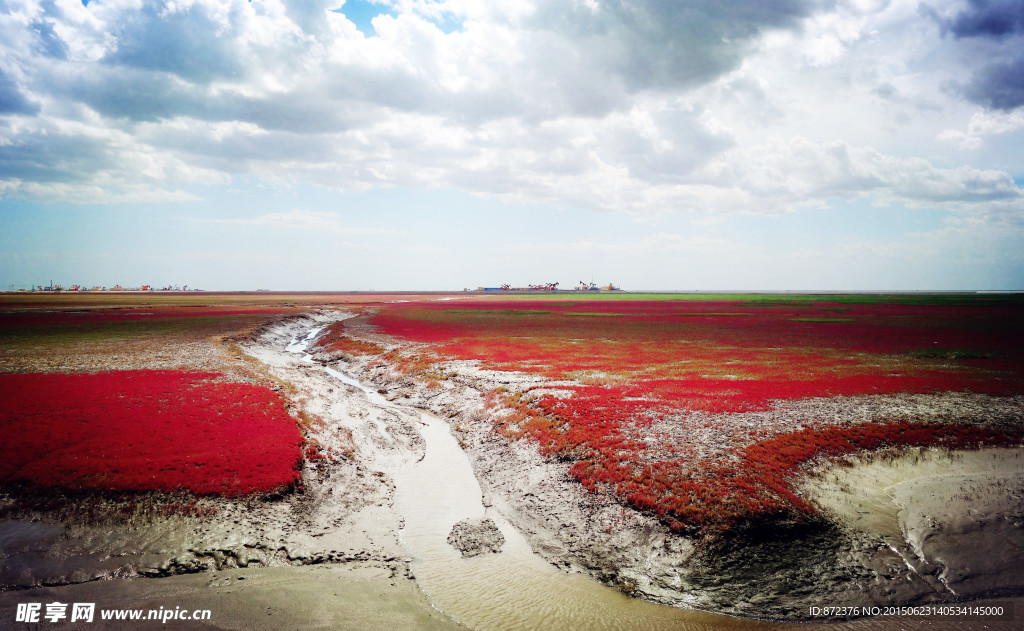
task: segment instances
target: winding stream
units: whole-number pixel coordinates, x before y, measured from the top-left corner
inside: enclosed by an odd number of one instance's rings
[[[630,597],[581,575],[562,573],[533,552],[522,535],[495,511],[483,507],[481,490],[467,458],[444,420],[419,410],[427,453],[421,461],[395,472],[396,493],[395,508],[405,518],[400,538],[414,558],[413,569],[418,583],[434,607],[471,628],[521,630],[544,628],[557,629],[706,629],[725,619],[732,629],[764,628],[764,624],[654,604]],[[465,558],[446,541],[452,526],[463,518],[491,517],[506,538],[501,553]],[[325,371],[343,382],[360,388],[374,405],[397,407],[378,393],[331,367]]]
[[[435,608],[468,627],[476,629],[572,629],[717,630],[781,629],[806,631],[827,626],[810,623],[772,623],[659,605],[627,596],[582,575],[563,573],[532,551],[523,536],[496,511],[483,506],[481,490],[468,460],[445,421],[418,409],[426,448],[424,459],[393,472],[396,487],[395,508],[405,519],[400,538],[414,559],[412,567],[417,583]],[[506,538],[501,553],[465,558],[446,541],[452,526],[463,518],[491,517]],[[894,623],[905,629],[932,628],[928,620],[865,618],[853,622],[827,625],[828,630],[888,630]],[[375,406],[402,409],[371,388],[328,366],[325,371],[340,381],[359,388]],[[287,346],[290,352],[302,353],[320,329]]]
[[[393,472],[396,486],[395,509],[405,518],[400,538],[414,559],[412,566],[418,584],[435,608],[470,628],[519,630],[584,628],[597,630],[646,629],[702,630],[727,624],[730,629],[766,629],[765,623],[670,607],[632,598],[582,575],[563,573],[533,552],[522,535],[497,512],[483,506],[481,489],[468,460],[444,420],[417,409],[426,446],[424,459]],[[446,541],[455,522],[485,516],[494,520],[505,538],[501,553],[465,558]],[[401,409],[371,388],[332,367],[323,369],[335,379],[359,389],[375,407]],[[286,350],[303,354],[320,329],[314,329],[303,339],[292,340]]]

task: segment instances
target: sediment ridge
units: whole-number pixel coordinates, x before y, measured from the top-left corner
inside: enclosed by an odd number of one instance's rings
[[[820,463],[803,478],[799,492],[821,509],[816,519],[755,521],[712,541],[674,532],[655,516],[631,509],[610,496],[588,492],[569,474],[570,463],[544,458],[527,440],[511,441],[497,433],[484,403],[486,393],[502,386],[512,392],[551,383],[533,374],[485,370],[471,362],[450,362],[441,367],[448,377],[429,387],[373,357],[324,352],[315,345],[318,330],[351,314],[323,311],[280,320],[233,341],[279,384],[293,405],[310,419],[306,437],[322,457],[306,461],[301,490],[277,499],[200,499],[208,513],[92,524],[72,518],[57,522],[10,497],[1,498],[7,517],[0,527],[4,558],[0,580],[6,591],[93,582],[105,578],[166,577],[210,571],[250,573],[303,566],[346,567],[401,595],[415,615],[443,627],[451,622],[432,613],[422,594],[406,588],[414,582],[413,562],[400,538],[404,517],[395,509],[395,471],[425,457],[418,412],[423,409],[447,422],[480,483],[483,504],[522,534],[533,551],[564,572],[589,576],[631,596],[663,604],[762,619],[806,620],[810,607],[824,602],[849,606],[954,602],[1024,594],[1024,557],[1006,550],[1024,550],[1024,457],[1020,448],[954,454],[921,449],[839,463]],[[955,417],[1023,423],[1024,398],[951,393],[947,395],[889,395],[808,400],[749,415],[749,424],[797,422],[814,414],[853,419]],[[376,405],[357,388],[332,377],[324,367],[333,367],[369,386],[392,405]],[[394,347],[396,343],[353,325],[352,335]],[[947,463],[973,463],[958,476],[949,475]]]

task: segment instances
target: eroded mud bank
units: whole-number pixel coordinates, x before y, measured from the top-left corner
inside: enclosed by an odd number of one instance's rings
[[[287,343],[290,355],[279,352],[283,345],[276,335],[298,339],[311,339],[304,329],[277,328],[262,334],[258,343],[246,348],[273,370],[274,375],[296,388],[293,395],[306,411],[317,416],[324,424],[314,424],[313,437],[334,451],[345,446],[334,437],[351,435],[357,460],[376,472],[392,492],[386,503],[398,517],[397,524],[380,523],[381,529],[394,528],[411,559],[412,574],[433,607],[470,628],[493,629],[582,628],[598,629],[659,629],[704,628],[730,623],[730,618],[669,607],[631,598],[580,573],[567,574],[534,553],[523,534],[488,499],[448,420],[409,403],[378,385],[370,388],[351,377],[348,364],[321,357],[322,363],[305,356],[306,343]],[[498,553],[467,557],[447,541],[454,525],[467,519],[491,518],[504,540]],[[323,494],[310,481],[306,493]],[[333,494],[345,493],[345,489],[334,487]]]
[[[804,494],[849,531],[859,532],[884,545],[907,568],[922,595],[933,592],[962,599],[1024,592],[1024,452],[1020,449],[993,449],[951,452],[935,449],[919,449],[819,469],[814,477],[803,482]]]
[[[440,368],[449,377],[429,388],[368,357],[319,353],[317,361],[332,362],[376,388],[391,401],[431,411],[449,422],[469,457],[487,503],[524,535],[532,548],[556,567],[589,575],[626,593],[655,602],[761,618],[807,619],[809,608],[825,602],[853,606],[955,602],[966,596],[946,589],[939,581],[927,580],[919,569],[902,558],[913,546],[906,537],[885,540],[873,531],[856,528],[828,511],[805,523],[759,522],[708,545],[671,532],[660,521],[622,506],[610,498],[585,492],[568,474],[568,464],[544,459],[528,441],[510,442],[493,432],[493,422],[484,409],[482,393],[501,387],[516,391],[545,383],[534,375],[482,370],[471,362],[450,362]],[[810,417],[853,422],[884,418],[1024,422],[1024,399],[959,393],[927,395],[879,395],[796,401],[769,411],[745,414],[743,423],[800,426]],[[1017,561],[1009,557],[990,583],[969,592],[971,598],[1021,594],[1019,584],[999,580],[1021,570]],[[1009,524],[1021,508],[1019,495],[1003,495],[987,508]],[[351,335],[381,344],[390,342],[353,320]],[[959,544],[951,540],[941,557],[970,565],[970,554],[951,551]],[[951,577],[958,571],[948,566],[935,572]],[[991,479],[996,486],[1006,483],[1005,479]],[[923,487],[904,491],[925,492]]]
[[[941,494],[934,476],[921,475],[893,489],[886,481],[907,471],[864,468],[867,478],[848,478],[858,467],[824,470],[804,491],[832,516],[810,525],[770,524],[708,550],[604,496],[587,493],[568,474],[567,464],[544,460],[530,443],[511,443],[493,432],[481,394],[499,386],[515,389],[543,383],[534,376],[482,370],[464,361],[447,366],[450,377],[431,389],[364,358],[325,355],[306,345],[321,327],[345,314],[324,312],[281,322],[257,332],[242,344],[311,419],[309,435],[329,457],[307,463],[303,492],[270,501],[202,500],[216,510],[209,516],[174,516],[116,524],[88,525],[32,513],[0,523],[4,604],[19,602],[18,593],[79,595],[116,602],[181,598],[239,612],[279,588],[305,595],[291,602],[276,601],[270,620],[241,626],[221,623],[208,628],[279,628],[282,620],[306,620],[309,628],[337,628],[346,607],[362,607],[354,628],[373,626],[369,621],[403,620],[418,627],[451,625],[456,620],[484,629],[591,628],[757,629],[787,626],[651,604],[657,602],[761,618],[808,619],[809,606],[925,602],[1020,594],[1011,577],[1019,561],[978,572],[976,560],[953,535],[1017,539],[1021,523],[1019,469],[1001,470],[998,480],[976,472],[959,482],[964,494],[985,498],[935,514],[928,494]],[[865,415],[893,409],[924,415],[942,405],[948,414],[989,413],[995,405],[1011,406],[999,413],[1015,415],[1015,404],[956,394],[956,401],[923,397],[874,397],[816,402],[818,413]],[[433,511],[442,494],[410,484],[402,476],[423,482],[421,466],[433,456],[431,432],[457,442],[459,459],[473,474],[468,496],[442,519]],[[506,540],[499,553],[466,558],[446,542],[451,526],[464,518],[492,518]],[[894,619],[867,618],[840,626],[853,629],[889,629]],[[418,510],[429,514],[425,519],[429,542],[416,544],[412,523]],[[891,501],[875,525],[862,523],[884,501]],[[929,620],[898,620],[903,628],[931,628]],[[388,600],[376,610],[368,603],[371,592]],[[770,414],[807,414],[816,410],[791,408]],[[989,628],[1013,628],[1013,621],[990,621]],[[324,369],[328,364],[348,377],[344,381]],[[885,489],[861,499],[860,488]],[[112,587],[111,577],[137,577]],[[318,606],[323,615],[311,616],[309,606]]]
[[[321,403],[310,407],[351,425],[354,432],[341,423],[312,428],[324,448],[333,445],[339,454],[330,461],[318,460],[305,464],[303,490],[277,498],[253,499],[200,498],[183,514],[177,514],[172,503],[166,516],[159,510],[125,514],[125,503],[154,503],[158,508],[167,501],[156,494],[122,500],[78,501],[72,497],[57,519],[52,511],[34,509],[35,505],[60,502],[59,496],[40,503],[9,496],[2,498],[9,519],[0,524],[0,543],[4,556],[0,580],[7,589],[80,582],[113,577],[164,576],[203,570],[355,562],[373,563],[396,575],[408,574],[407,556],[397,537],[399,519],[390,506],[394,487],[374,465],[375,445],[397,458],[415,459],[422,456],[422,441],[408,419],[389,414],[379,419],[364,401],[329,396],[329,378],[305,385],[294,396]],[[297,357],[288,364],[291,325],[283,323],[279,333],[266,333],[265,345],[277,345],[279,360],[269,354],[263,357],[280,372],[322,372],[322,368],[303,365]],[[361,459],[350,457],[354,442],[360,442]]]
[[[315,459],[304,465],[302,490],[279,497],[236,499],[187,497],[188,511],[181,511],[176,498],[157,494],[124,498],[0,496],[5,515],[0,522],[0,597],[5,615],[21,602],[50,599],[92,601],[99,607],[213,606],[214,622],[201,628],[247,629],[312,628],[456,628],[455,622],[431,607],[413,580],[408,552],[398,539],[401,520],[392,508],[394,485],[378,464],[383,457],[393,464],[423,457],[423,442],[412,422],[418,412],[402,415],[373,410],[363,398],[347,396],[346,387],[286,349],[296,331],[316,325],[316,319],[274,324],[249,340],[251,351],[267,361],[269,374],[295,378],[296,385],[276,376],[292,401],[319,402],[310,407],[324,419],[311,425],[310,434],[324,448],[333,447],[329,459]],[[259,601],[272,605],[266,611],[253,609]],[[304,380],[305,373],[316,374],[317,379]]]

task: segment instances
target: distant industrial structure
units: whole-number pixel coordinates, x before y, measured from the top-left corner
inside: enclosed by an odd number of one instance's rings
[[[513,287],[508,284],[505,284],[498,287],[478,287],[475,291],[496,292],[551,292],[564,291],[581,292],[621,291],[621,288],[615,286],[611,283],[605,286],[599,286],[595,283],[591,282],[580,281],[580,284],[571,290],[558,290],[559,282],[531,285],[524,287]],[[465,291],[472,291],[468,289]]]
[[[96,285],[89,287],[78,284],[73,284],[66,287],[60,284],[54,284],[52,280],[48,286],[39,285],[19,286],[16,290],[14,285],[10,285],[10,291],[25,292],[150,292],[154,291],[173,292],[202,291],[198,289],[190,289],[188,285],[178,286],[170,285],[158,288],[148,284],[137,286],[130,286],[126,287],[119,284],[109,287]]]

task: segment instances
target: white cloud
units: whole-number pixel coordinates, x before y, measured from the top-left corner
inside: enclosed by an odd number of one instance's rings
[[[274,0],[193,0],[166,5],[143,0],[37,3],[12,1],[0,18],[0,69],[23,106],[0,116],[0,186],[3,193],[93,200],[188,199],[192,185],[225,183],[239,173],[269,180],[304,180],[346,191],[376,187],[451,188],[510,200],[628,212],[779,213],[853,196],[972,213],[1018,210],[1021,196],[1010,171],[1020,171],[1019,151],[1010,163],[964,163],[963,149],[981,150],[986,139],[1024,129],[1021,110],[979,112],[945,84],[982,63],[980,54],[962,55],[965,43],[944,37],[940,22],[922,16],[913,0],[876,0],[709,3],[613,2],[493,2],[393,0],[394,14],[375,18],[376,37],[365,37],[329,1],[290,5]],[[434,23],[451,14],[462,28],[446,34]],[[961,9],[951,3],[938,11],[948,22]]]
[[[952,143],[962,149],[973,150],[981,148],[985,142],[985,137],[1002,135],[1015,132],[1024,128],[1024,109],[1007,111],[980,111],[973,114],[967,126],[966,132],[954,129],[947,129],[941,132],[937,137],[940,141]]]
[[[985,142],[980,137],[957,130],[949,129],[943,131],[937,136],[937,140],[954,145],[964,150],[975,150],[981,148]]]
[[[972,116],[968,126],[968,133],[973,136],[985,136],[1013,132],[1024,128],[1024,110],[1014,110],[1012,111],[983,111],[977,112]]]
[[[770,211],[772,202],[784,205],[823,204],[830,198],[846,199],[870,196],[880,202],[898,202],[911,206],[940,206],[963,211],[976,211],[994,204],[1021,206],[1024,201],[1024,192],[1007,172],[969,167],[939,168],[923,158],[902,158],[886,155],[870,147],[850,145],[840,141],[817,143],[799,137],[786,141],[778,139],[768,143],[731,151],[705,169],[709,182],[725,187],[731,181],[734,187],[762,199]]]

